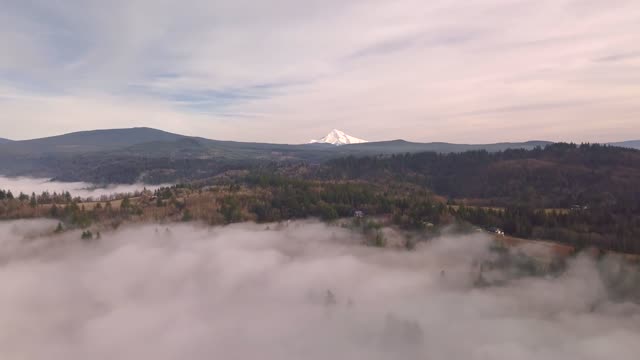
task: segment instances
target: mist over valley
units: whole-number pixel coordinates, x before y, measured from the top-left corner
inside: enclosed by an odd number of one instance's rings
[[[133,225],[102,233],[101,239],[81,240],[77,231],[54,235],[55,221],[33,220],[1,223],[0,249],[0,317],[4,323],[0,333],[0,348],[6,359],[131,359],[140,357],[160,360],[181,358],[208,359],[212,357],[286,359],[338,357],[344,359],[428,358],[507,359],[561,358],[566,359],[635,359],[640,333],[640,305],[632,301],[638,294],[637,288],[622,298],[610,295],[611,275],[624,276],[624,281],[637,281],[639,273],[615,258],[597,261],[585,254],[569,260],[562,272],[546,276],[513,276],[515,266],[488,266],[496,261],[489,235],[445,235],[417,245],[412,252],[390,246],[386,249],[364,246],[362,237],[350,230],[313,221],[263,225],[249,224],[215,227],[190,224],[165,226],[161,224]],[[516,257],[522,249],[513,248],[510,256]],[[486,283],[480,284],[477,276],[484,276]]]

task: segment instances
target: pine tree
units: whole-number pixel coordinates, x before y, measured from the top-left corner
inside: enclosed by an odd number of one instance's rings
[[[86,230],[85,232],[84,230],[81,236],[81,239],[86,240],[92,240],[93,238],[93,234],[90,230]]]
[[[37,199],[35,193],[36,192],[33,192],[30,199],[30,205],[33,209],[34,208],[37,206]]]
[[[131,207],[131,203],[129,197],[127,196],[122,200],[121,205],[121,209],[126,210],[127,210]]]
[[[188,209],[185,209],[183,213],[182,220],[182,221],[187,222],[192,220],[193,218],[192,214],[191,213]]]
[[[54,218],[58,217],[59,213],[59,209],[56,204],[53,204],[51,208],[50,209],[50,213],[51,217],[55,217]]]

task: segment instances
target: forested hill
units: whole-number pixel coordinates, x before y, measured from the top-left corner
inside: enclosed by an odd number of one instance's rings
[[[615,146],[628,148],[639,149],[640,151],[640,140],[633,140],[629,141],[625,141],[613,143],[609,143],[609,145]]]
[[[465,199],[472,203],[503,206],[516,205],[526,205],[537,208],[567,208],[573,205],[588,206],[614,206],[624,208],[640,206],[640,151],[609,146],[595,145],[555,144],[532,150],[509,150],[493,153],[482,151],[442,154],[433,152],[371,157],[349,157],[331,160],[320,172],[321,177],[331,179],[358,179],[376,182],[392,181],[406,181],[424,186],[439,194],[454,199]]]
[[[0,151],[6,154],[23,155],[34,155],[45,154],[50,155],[54,153],[69,154],[80,154],[88,152],[105,151],[127,147],[138,144],[155,141],[175,141],[186,137],[185,136],[171,133],[156,129],[140,127],[141,128],[113,129],[82,131],[55,136],[28,140],[16,141],[8,141],[4,142],[0,139],[0,144],[4,144],[0,149]]]
[[[154,183],[163,182],[186,182],[213,176],[231,169],[245,169],[258,163],[298,161],[316,165],[328,159],[350,155],[361,156],[383,154],[412,153],[425,151],[454,152],[483,149],[489,151],[498,151],[510,148],[521,148],[528,149],[549,144],[548,142],[534,141],[519,143],[480,144],[414,143],[400,140],[338,146],[322,144],[305,144],[295,145],[225,141],[180,135],[149,128],[130,128],[83,131],[50,137],[29,140],[0,142],[0,175],[48,177],[64,181],[83,181],[99,183],[127,183],[142,181]]]
[[[560,174],[580,177],[575,182],[589,182],[590,166],[600,170],[605,161],[593,160],[597,165],[580,163],[594,157],[629,157],[629,150],[600,147],[590,153],[579,150],[568,159],[561,159],[549,152],[540,152],[552,143],[541,141],[487,144],[415,143],[399,140],[337,146],[318,144],[292,145],[225,141],[186,136],[149,128],[131,128],[85,131],[38,139],[0,143],[0,175],[46,177],[66,181],[85,181],[95,183],[129,183],[140,181],[152,183],[185,182],[211,177],[230,170],[244,170],[276,162],[278,167],[285,167],[293,162],[315,167],[331,159],[338,159],[346,156],[367,157],[354,166],[363,167],[366,173],[352,172],[347,168],[340,169],[339,165],[353,160],[334,160],[334,175],[366,178],[372,173],[379,177],[382,170],[391,169],[405,179],[410,178],[435,190],[454,197],[513,198],[514,193],[529,189],[518,186],[539,180],[537,172],[526,179],[517,179],[508,185],[516,189],[505,190],[499,180],[493,179],[494,175],[518,177],[517,171],[527,172],[533,169],[540,172],[554,171],[558,164],[569,164],[581,169],[564,169]],[[545,199],[544,203],[573,200],[574,194],[563,193],[550,199]],[[616,175],[626,176],[619,163],[609,159],[607,166],[616,167]],[[366,169],[372,161],[389,163],[383,168]],[[602,179],[597,187],[605,188],[609,183]],[[478,182],[470,181],[469,176],[478,176]],[[534,184],[534,189],[547,186]],[[562,144],[552,148],[560,151]],[[391,155],[424,153],[419,155]],[[555,176],[554,181],[565,181]]]
[[[72,168],[87,169],[87,175],[100,179],[136,178],[142,170],[156,179],[203,178],[178,186],[166,193],[138,197],[135,207],[122,206],[117,213],[108,208],[86,211],[69,197],[55,200],[55,194],[27,195],[0,191],[0,217],[13,218],[46,214],[76,224],[92,221],[105,221],[135,215],[158,220],[159,211],[174,220],[195,218],[212,224],[245,221],[271,222],[316,216],[329,220],[361,213],[387,219],[397,226],[424,230],[434,226],[448,226],[454,219],[486,229],[501,228],[506,234],[518,237],[559,241],[578,248],[592,246],[624,252],[640,253],[640,151],[599,145],[557,144],[531,150],[510,150],[494,153],[483,151],[443,154],[433,152],[334,159],[319,165],[302,161],[284,162],[224,162],[214,159],[195,159],[139,158],[136,163],[126,156],[119,158],[108,157],[101,166],[91,168],[91,162],[77,163]],[[45,207],[54,203],[64,205],[63,209]]]

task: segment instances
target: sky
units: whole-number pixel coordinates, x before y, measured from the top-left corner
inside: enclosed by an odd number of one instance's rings
[[[394,0],[263,0],[122,0],[102,1],[0,0],[0,137],[26,139],[82,130],[146,126],[173,132],[226,140],[301,143],[320,138],[334,128],[367,140],[397,139],[478,143],[533,140],[610,142],[640,138],[640,2],[633,0]]]

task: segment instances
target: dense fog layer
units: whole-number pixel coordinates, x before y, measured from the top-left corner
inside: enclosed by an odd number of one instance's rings
[[[63,193],[68,191],[73,197],[90,198],[98,199],[103,196],[108,196],[116,194],[133,193],[137,191],[141,191],[145,188],[152,190],[156,189],[160,186],[156,186],[141,184],[131,184],[127,185],[123,184],[113,185],[98,187],[93,184],[81,182],[59,182],[44,178],[16,177],[8,177],[0,176],[0,189],[9,190],[16,196],[21,192],[28,194],[35,192],[37,194],[47,191],[50,193]]]
[[[472,286],[478,262],[489,256],[488,238],[483,235],[441,237],[428,243],[420,243],[414,251],[362,247],[362,239],[347,230],[316,223],[292,223],[288,226],[241,225],[213,228],[186,225],[130,227],[103,233],[100,240],[82,241],[77,231],[50,236],[56,223],[45,221],[0,222],[0,359],[98,360],[127,359],[480,359],[636,359],[640,353],[640,306],[630,303],[610,301],[594,262],[583,256],[571,261],[568,270],[559,277],[522,278],[501,286],[479,288]]]

